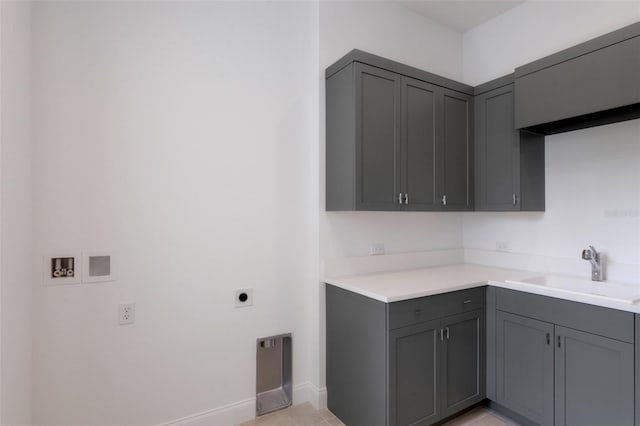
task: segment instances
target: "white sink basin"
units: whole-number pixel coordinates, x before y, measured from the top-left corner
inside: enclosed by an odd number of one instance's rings
[[[601,282],[597,282],[585,279],[561,276],[547,275],[516,281],[507,280],[508,283],[527,286],[538,286],[563,292],[581,295],[593,298],[608,300],[630,304],[634,303],[640,299],[640,288],[623,284],[605,281]]]

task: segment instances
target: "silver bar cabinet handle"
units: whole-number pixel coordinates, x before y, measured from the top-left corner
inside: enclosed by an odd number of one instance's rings
[[[446,194],[442,196],[442,203],[445,207],[447,204],[447,198]]]
[[[403,204],[403,194],[401,193],[399,193],[398,198],[398,202],[400,205]]]
[[[449,340],[450,334],[449,327],[446,327],[446,339]]]
[[[404,202],[405,204],[409,204],[409,200],[408,193],[405,193],[404,196]]]
[[[513,204],[514,206],[518,204],[517,203],[518,197],[516,193],[513,193],[512,200],[513,200]]]

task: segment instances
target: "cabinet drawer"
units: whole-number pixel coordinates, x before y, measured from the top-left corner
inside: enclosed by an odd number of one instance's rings
[[[437,295],[390,303],[388,306],[388,330],[394,329],[447,316],[483,308],[485,303],[485,295],[486,287],[480,287],[471,289],[463,290]]]
[[[592,305],[551,297],[537,295],[520,291],[497,288],[497,309],[503,311],[512,313],[571,328],[630,343],[634,343],[634,317],[632,313],[609,308]]]

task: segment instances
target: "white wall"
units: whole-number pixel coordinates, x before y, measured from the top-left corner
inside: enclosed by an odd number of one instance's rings
[[[0,423],[4,425],[25,425],[31,423],[31,350],[32,346],[31,319],[32,311],[31,268],[31,146],[30,142],[31,96],[31,36],[31,5],[25,2],[0,2],[1,25],[0,68],[1,81],[0,130],[0,289],[0,333],[2,340],[0,355]]]
[[[124,3],[42,2],[34,5],[34,123],[35,247],[38,254],[58,249],[85,250],[115,250],[119,256],[119,279],[115,283],[50,287],[35,283],[34,422],[39,425],[138,425],[164,422],[251,398],[255,395],[255,338],[287,331],[294,332],[294,383],[303,385],[310,377],[311,342],[308,307],[317,290],[317,156],[317,6],[308,3],[242,2],[182,2]],[[137,302],[137,322],[132,326],[117,326],[117,303],[130,300]],[[233,309],[234,288],[254,287],[254,307]]]
[[[640,19],[640,1],[528,1],[465,33],[463,39],[464,80],[467,84],[476,85],[512,72],[514,68],[633,23]]]
[[[640,280],[640,171],[640,120],[625,122],[546,137],[546,212],[540,213],[467,213],[464,219],[464,249],[496,250],[496,242],[507,242],[510,252],[572,260],[579,259],[580,251],[589,244],[606,253],[610,279]],[[465,79],[474,85],[511,72],[515,67],[639,20],[640,4],[636,2],[528,2],[464,34]],[[575,272],[588,276],[590,268],[587,262],[578,261]]]

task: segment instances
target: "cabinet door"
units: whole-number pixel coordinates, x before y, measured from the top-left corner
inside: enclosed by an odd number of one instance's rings
[[[497,393],[497,402],[539,424],[549,425],[553,424],[554,416],[553,410],[554,398],[554,360],[553,337],[554,329],[552,324],[498,311],[497,316],[497,342],[496,365],[497,381],[496,385]]]
[[[389,333],[389,419],[388,424],[392,426],[423,425],[431,424],[440,418],[440,414],[437,400],[439,380],[437,367],[438,363],[438,346],[437,341],[440,337],[439,321],[432,321],[394,330]]]
[[[444,338],[442,348],[441,366],[442,376],[441,407],[442,416],[446,417],[455,413],[482,400],[484,395],[484,309],[452,316],[442,320],[441,326],[444,330]]]
[[[567,328],[556,326],[556,349],[555,364],[556,368],[555,387],[555,426],[567,425],[634,425],[634,349],[633,344]]]
[[[400,133],[400,75],[359,63],[355,66],[356,78],[356,210],[398,210],[400,206],[398,200],[400,189],[399,175],[400,159],[399,153]]]
[[[472,124],[472,97],[452,90],[443,89],[440,102],[441,121],[438,162],[440,166],[438,195],[442,206],[445,210],[470,210],[472,206],[471,181],[472,160],[471,142],[472,136],[470,131]]]
[[[519,210],[520,168],[520,150],[518,134],[514,129],[514,102],[513,83],[480,95],[475,98],[475,148],[474,152],[476,185],[475,210],[504,211]]]
[[[403,77],[402,82],[402,174],[402,192],[406,195],[405,204],[401,207],[405,210],[437,210],[439,206],[436,200],[435,178],[436,110],[436,87],[423,81]]]

